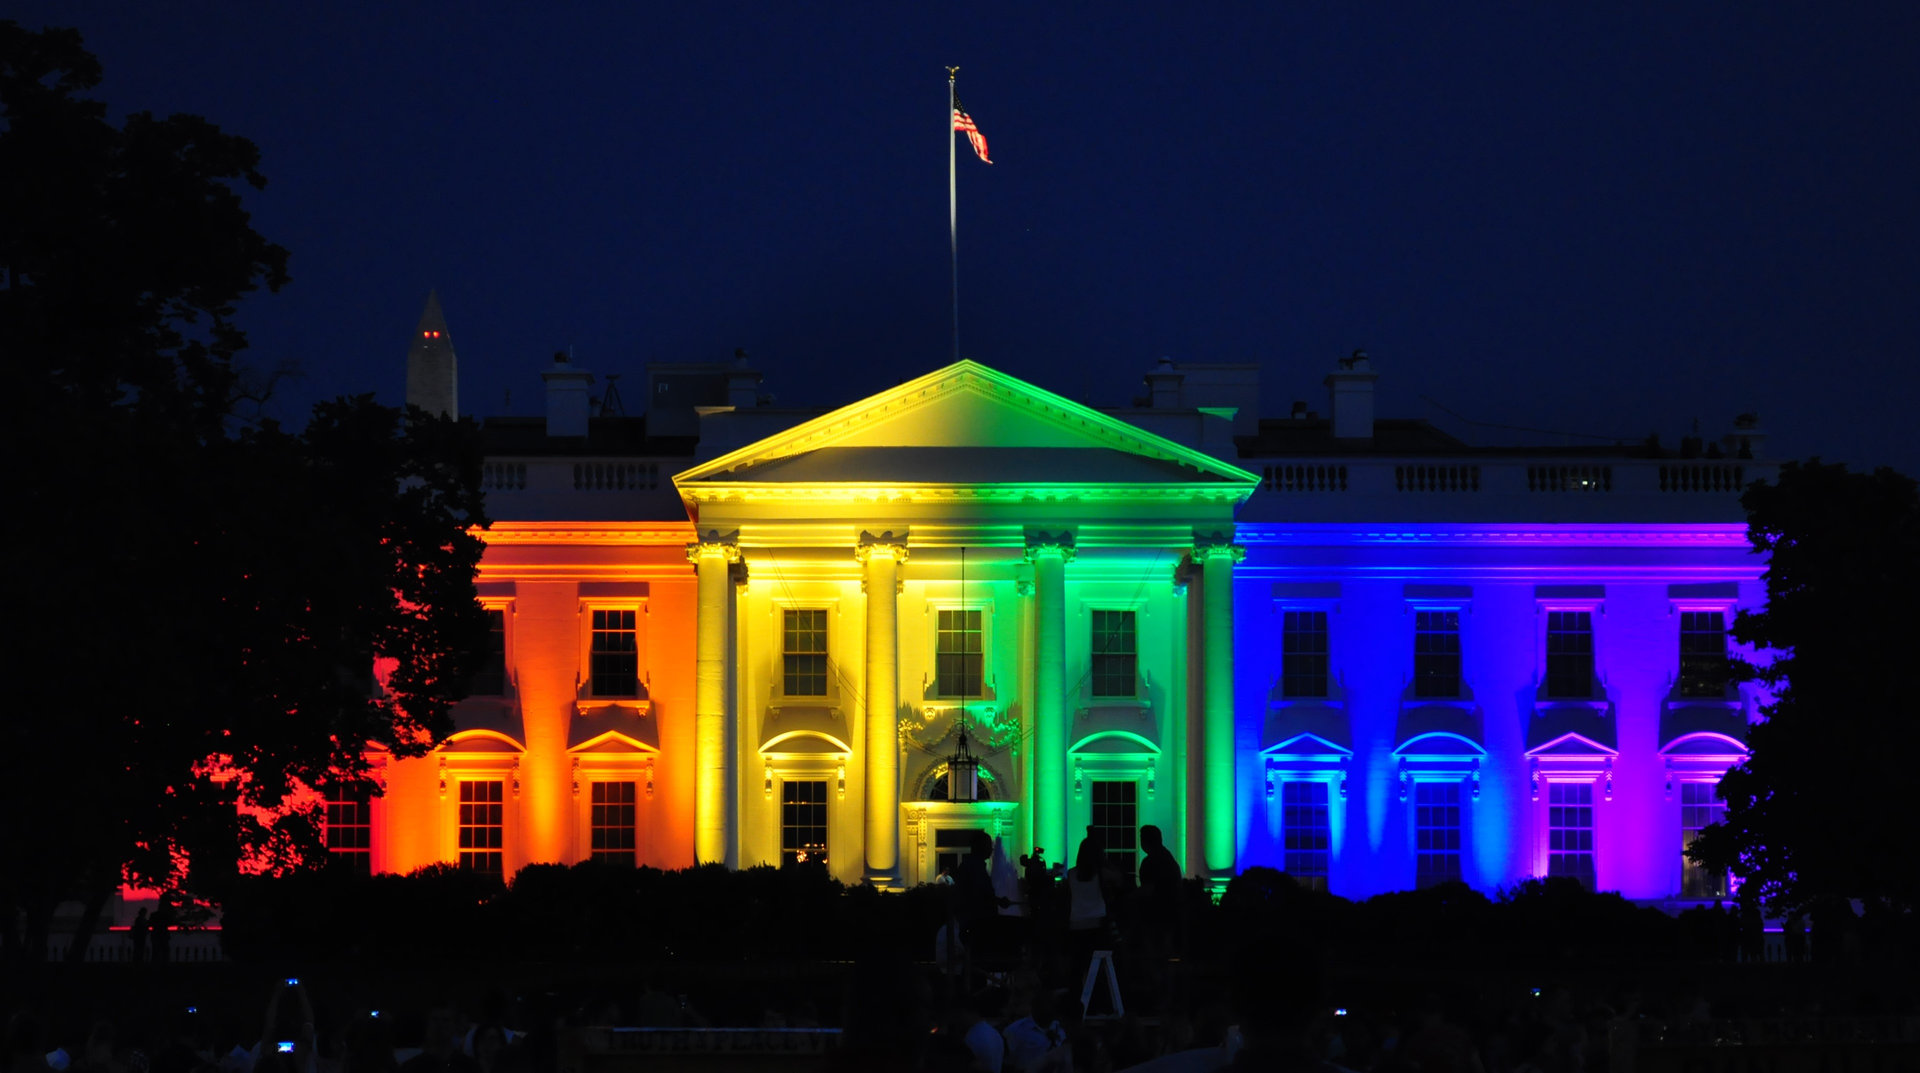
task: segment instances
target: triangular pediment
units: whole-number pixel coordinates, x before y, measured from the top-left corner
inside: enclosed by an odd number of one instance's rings
[[[1529,750],[1526,755],[1534,758],[1597,759],[1618,756],[1617,751],[1609,746],[1577,733],[1566,733]]]
[[[735,488],[758,485],[875,485],[1210,486],[1248,496],[1259,481],[1254,474],[972,361],[961,361],[764,439],[676,475],[675,481],[685,494],[703,487]]]

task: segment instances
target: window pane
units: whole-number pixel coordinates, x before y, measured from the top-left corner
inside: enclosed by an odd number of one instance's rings
[[[1704,782],[1681,782],[1682,865],[1682,897],[1703,899],[1723,898],[1728,895],[1727,873],[1710,870],[1685,857],[1684,850],[1691,847],[1706,827],[1725,820],[1726,803],[1718,798],[1716,785]]]
[[[635,863],[636,835],[636,783],[629,781],[595,782],[591,784],[590,855],[592,860],[618,864],[631,865]]]
[[[782,783],[782,863],[813,862],[826,863],[828,859],[827,828],[827,782],[823,780],[791,780]]]
[[[1730,669],[1727,656],[1725,613],[1718,611],[1686,611],[1681,614],[1679,666],[1679,692],[1682,697],[1697,698],[1720,698],[1725,696],[1730,677]]]
[[[1328,696],[1329,668],[1329,652],[1327,630],[1327,613],[1323,611],[1286,611],[1283,617],[1283,696],[1290,698],[1315,698]]]
[[[1132,880],[1137,868],[1137,838],[1138,826],[1137,783],[1130,781],[1094,781],[1091,785],[1090,827],[1103,840],[1108,864]]]
[[[1090,672],[1093,695],[1101,697],[1134,697],[1137,692],[1137,656],[1134,611],[1096,611],[1092,613],[1091,658]]]
[[[939,695],[951,697],[976,697],[982,694],[982,650],[981,611],[977,609],[954,609],[938,611],[936,643],[936,690]]]
[[[1454,610],[1417,612],[1414,657],[1414,694],[1421,698],[1455,698],[1460,695],[1461,663],[1459,632],[1459,612]]]
[[[595,696],[633,696],[637,694],[638,665],[636,611],[595,609],[592,613],[592,646],[590,658],[591,694]]]
[[[371,794],[366,791],[332,787],[325,791],[324,843],[335,865],[346,867],[361,875],[371,874]]]
[[[1456,781],[1424,782],[1414,783],[1416,851],[1416,886],[1426,887],[1461,879],[1461,828],[1460,783]]]
[[[487,613],[489,621],[489,630],[485,647],[480,655],[479,668],[469,685],[469,693],[476,696],[497,696],[505,694],[507,680],[505,654],[505,614],[503,609],[488,609]]]
[[[1549,839],[1548,876],[1572,876],[1591,889],[1594,883],[1592,783],[1587,782],[1549,784]]]
[[[1330,833],[1327,782],[1290,780],[1282,783],[1282,814],[1284,870],[1303,885],[1315,889],[1326,889],[1330,860]]]
[[[464,869],[497,874],[503,872],[503,781],[461,781],[460,786],[459,829],[459,864]]]
[[[1565,698],[1591,698],[1593,694],[1593,655],[1590,611],[1549,611],[1548,616],[1546,685],[1548,697]]]
[[[827,696],[827,612],[823,609],[800,609],[783,611],[783,691],[786,696]]]

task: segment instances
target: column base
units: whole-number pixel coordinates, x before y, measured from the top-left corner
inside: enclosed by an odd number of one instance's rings
[[[868,869],[864,872],[863,881],[883,891],[897,893],[906,889],[898,870],[889,870],[879,871]]]

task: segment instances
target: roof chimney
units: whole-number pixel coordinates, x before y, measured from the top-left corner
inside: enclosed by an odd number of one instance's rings
[[[1356,350],[1348,357],[1340,360],[1338,369],[1327,376],[1324,382],[1330,391],[1333,432],[1335,439],[1372,440],[1374,432],[1374,382],[1379,375],[1371,370],[1370,361],[1364,351]]]
[[[755,407],[759,400],[759,386],[763,378],[760,373],[751,369],[748,364],[748,352],[737,347],[734,352],[734,363],[726,374],[727,388],[727,404],[739,409],[750,409]]]
[[[1148,404],[1151,409],[1174,409],[1180,406],[1182,384],[1185,376],[1176,367],[1171,357],[1162,357],[1154,369],[1145,375],[1144,380],[1149,391]]]
[[[547,407],[547,436],[552,437],[583,437],[587,436],[593,374],[572,365],[564,351],[554,353],[553,366],[541,374],[546,385]]]
[[[1764,444],[1768,434],[1761,428],[1757,414],[1749,412],[1736,415],[1733,431],[1725,435],[1722,441],[1729,456],[1740,459],[1755,459],[1764,458]]]

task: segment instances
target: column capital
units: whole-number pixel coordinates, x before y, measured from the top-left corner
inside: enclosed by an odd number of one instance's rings
[[[859,563],[865,564],[873,558],[891,559],[897,563],[906,563],[908,556],[909,530],[903,529],[898,532],[887,530],[877,535],[864,529],[860,534],[854,550],[854,556]]]
[[[1234,565],[1244,560],[1246,552],[1245,547],[1234,543],[1230,532],[1216,530],[1209,533],[1195,530],[1191,556],[1196,563],[1204,563],[1210,560],[1225,559]]]
[[[1075,534],[1071,529],[1052,531],[1030,528],[1025,531],[1025,562],[1032,563],[1041,558],[1057,558],[1063,562],[1071,562],[1076,555]]]
[[[738,543],[739,532],[736,528],[733,532],[723,534],[716,530],[708,530],[696,541],[686,545],[686,553],[689,561],[697,564],[701,559],[709,557],[720,557],[730,564],[741,562],[741,553]]]

